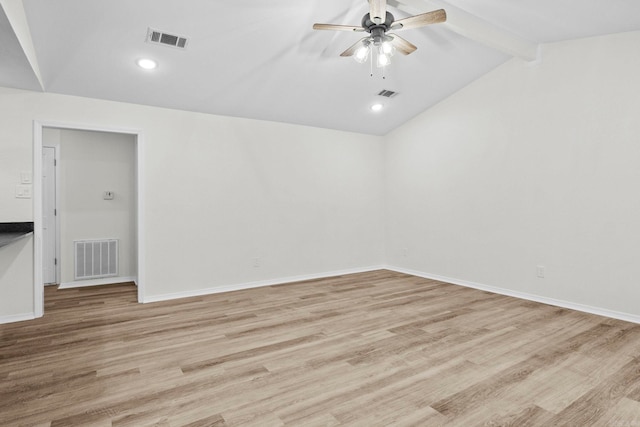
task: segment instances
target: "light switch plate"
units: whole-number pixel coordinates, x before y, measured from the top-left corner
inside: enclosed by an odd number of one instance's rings
[[[114,198],[114,192],[112,191],[104,191],[103,194],[103,199],[106,200],[113,200]]]
[[[29,199],[32,197],[32,186],[30,185],[16,185],[15,196],[16,198],[20,198]]]
[[[32,184],[32,173],[27,171],[25,172],[21,172],[20,175],[21,184]]]

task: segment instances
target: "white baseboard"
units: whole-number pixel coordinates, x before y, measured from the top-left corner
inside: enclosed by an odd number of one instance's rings
[[[132,276],[128,277],[110,277],[106,278],[77,281],[61,283],[58,288],[61,289],[66,289],[93,286],[131,282],[137,283],[137,278]]]
[[[34,313],[25,313],[21,314],[12,315],[4,316],[0,316],[0,324],[3,324],[23,321],[32,320],[36,318]]]
[[[385,266],[384,269],[420,277],[477,289],[489,292],[518,298],[560,307],[588,313],[616,319],[640,324],[640,316],[582,304],[540,296],[536,295],[477,283],[468,281],[431,274],[409,269],[391,266]]]
[[[198,296],[260,287],[277,285],[315,279],[319,279],[350,274],[374,271],[386,268],[382,266],[370,266],[368,267],[358,268],[335,271],[306,275],[292,276],[281,278],[230,285],[219,286],[210,288],[205,288],[188,291],[150,296],[143,296],[141,303],[148,303]]]

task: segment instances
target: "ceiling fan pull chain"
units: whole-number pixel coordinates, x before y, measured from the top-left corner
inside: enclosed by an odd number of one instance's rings
[[[370,62],[370,77],[373,77],[373,58],[374,54],[373,53],[373,49],[371,49]]]

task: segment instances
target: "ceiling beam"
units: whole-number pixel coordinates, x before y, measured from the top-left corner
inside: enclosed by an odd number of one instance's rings
[[[34,47],[27,21],[22,0],[0,0],[0,4],[16,36],[27,59],[37,79],[42,90],[45,90]]]
[[[538,44],[525,39],[517,35],[496,26],[470,13],[441,0],[396,0],[399,9],[412,14],[416,10],[422,13],[435,9],[445,9],[447,16],[447,21],[441,25],[467,38],[474,40],[487,46],[523,60],[527,62],[538,61],[540,49]],[[407,6],[415,10],[406,10]]]

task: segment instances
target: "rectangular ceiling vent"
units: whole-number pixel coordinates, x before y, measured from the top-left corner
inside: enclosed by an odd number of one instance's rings
[[[149,28],[146,41],[152,43],[162,44],[167,46],[179,48],[184,49],[188,41],[186,37],[171,34],[163,32]]]
[[[387,97],[388,98],[395,97],[393,96],[397,95],[397,92],[392,91],[383,89],[383,90],[378,93],[379,96]]]

